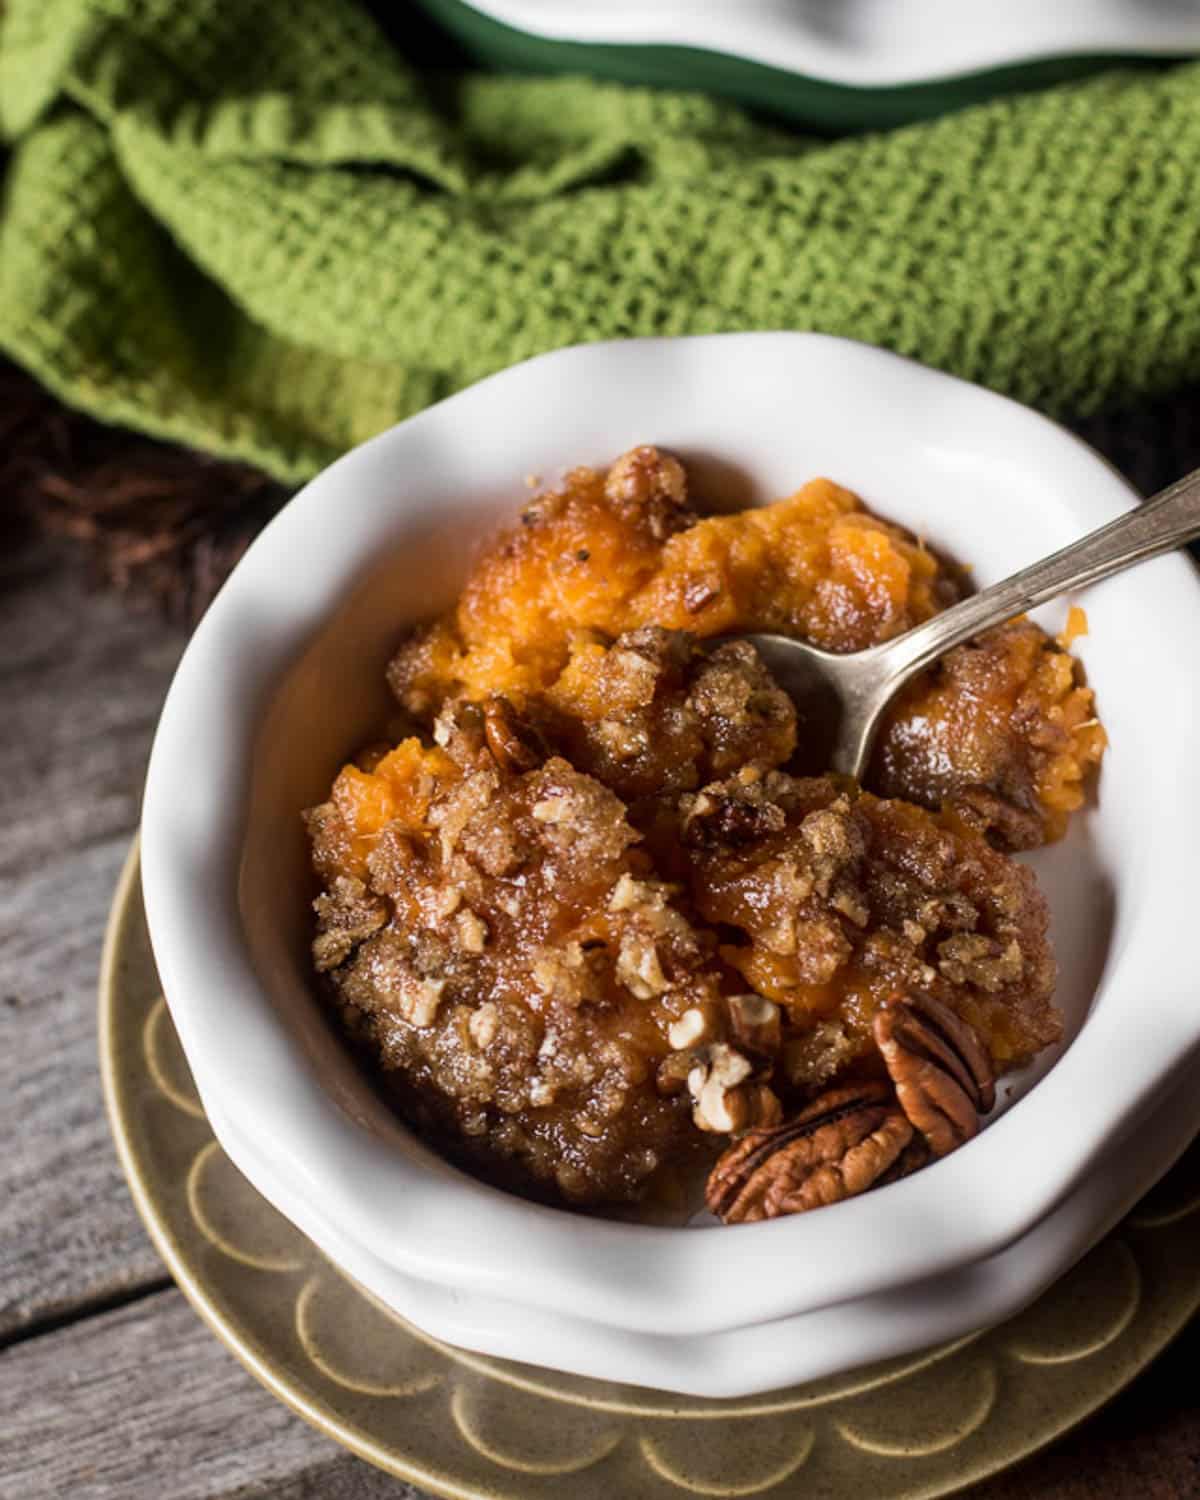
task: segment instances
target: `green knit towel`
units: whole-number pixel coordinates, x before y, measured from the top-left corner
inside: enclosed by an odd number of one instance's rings
[[[571,342],[623,336],[774,328],[819,329],[880,343],[1052,410],[1077,412],[1200,376],[1200,67],[1121,72],[885,134],[824,144],[780,132],[705,96],[619,87],[578,79],[422,78],[348,0],[5,0],[0,28],[0,126],[14,143],[0,224],[0,346],[67,400],[101,417],[259,464],[284,480],[297,480],[380,428],[513,361]]]

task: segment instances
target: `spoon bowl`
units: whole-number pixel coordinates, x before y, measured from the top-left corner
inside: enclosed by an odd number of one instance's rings
[[[879,660],[883,648],[875,647],[859,652],[840,655],[776,633],[753,633],[723,638],[745,640],[753,646],[778,685],[789,695],[796,709],[798,742],[803,747],[805,765],[815,770],[830,769],[860,778],[870,754],[870,746],[879,718],[903,679],[893,679]]]
[[[1129,513],[942,612],[904,634],[858,653],[836,654],[784,635],[754,632],[725,638],[748,640],[796,706],[802,742],[814,764],[862,780],[878,725],[891,699],[903,684],[957,645],[1067,591],[1083,587],[1200,537],[1200,470],[1195,470]]]

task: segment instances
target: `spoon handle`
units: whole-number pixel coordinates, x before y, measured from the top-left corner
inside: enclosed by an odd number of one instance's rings
[[[877,650],[887,657],[887,675],[907,677],[957,645],[1069,590],[1081,588],[1200,536],[1200,468],[1178,480],[1141,505],[1034,564],[964,600]]]

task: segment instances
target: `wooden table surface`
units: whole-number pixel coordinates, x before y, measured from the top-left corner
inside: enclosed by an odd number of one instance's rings
[[[111,594],[88,589],[77,556],[16,526],[0,497],[0,1498],[118,1497],[122,1500],[352,1500],[415,1496],[419,1492],[372,1469],[305,1425],[258,1385],[199,1321],[169,1279],[134,1211],[108,1135],[96,1060],[96,978],[106,911],[137,820],[142,778],[154,722],[186,634]],[[1105,1412],[1043,1454],[970,1492],[978,1500],[1092,1500],[1097,1497],[1179,1500],[1200,1497],[1200,1325],[1195,1324]],[[1089,432],[1148,490],[1200,462],[1198,399],[1192,394]]]

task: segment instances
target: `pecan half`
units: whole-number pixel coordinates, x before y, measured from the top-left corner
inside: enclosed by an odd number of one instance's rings
[[[706,1198],[709,1209],[727,1224],[757,1221],[805,1211],[849,1198],[868,1190],[896,1167],[913,1138],[913,1127],[896,1105],[892,1089],[884,1083],[831,1089],[782,1126],[749,1131],[718,1160],[707,1179]]]
[[[990,1056],[976,1031],[946,1006],[922,993],[889,1000],[875,1015],[873,1033],[906,1117],[925,1139],[934,1156],[943,1156],[977,1134],[981,1114],[987,1113],[995,1103],[994,1074]]]
[[[879,1187],[901,1179],[925,1167],[933,1159],[933,1155],[924,1137],[919,1134],[914,1134],[908,1145],[904,1148],[891,1167],[881,1175],[874,1186]]]

